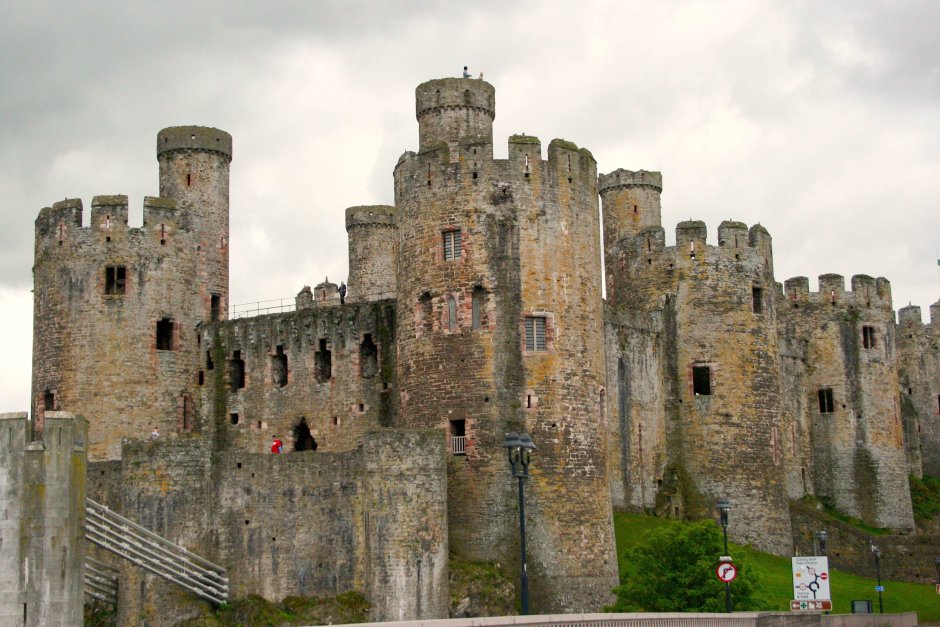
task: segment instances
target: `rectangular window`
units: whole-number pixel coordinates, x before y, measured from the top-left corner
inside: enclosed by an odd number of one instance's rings
[[[242,359],[240,351],[234,351],[232,359],[228,362],[230,390],[234,392],[245,387],[245,361]]]
[[[712,394],[710,371],[710,367],[706,365],[704,366],[693,366],[692,370],[693,380],[693,394],[697,396],[707,396]]]
[[[214,322],[219,321],[220,317],[220,296],[216,294],[212,294],[210,300],[210,321]]]
[[[752,309],[754,313],[762,313],[763,309],[763,289],[759,287],[752,287]]]
[[[173,328],[174,324],[172,319],[168,318],[163,318],[157,322],[156,329],[156,350],[173,350]]]
[[[525,317],[525,349],[528,351],[546,351],[545,317]]]
[[[870,349],[875,347],[875,328],[872,326],[862,326],[863,338],[863,347],[866,349]]]
[[[831,388],[826,388],[818,390],[819,412],[823,414],[833,413],[834,409],[833,392]]]
[[[444,260],[453,260],[461,257],[461,233],[459,230],[443,231]]]
[[[126,278],[126,268],[123,266],[107,266],[105,270],[106,278],[105,295],[123,295],[125,292]]]

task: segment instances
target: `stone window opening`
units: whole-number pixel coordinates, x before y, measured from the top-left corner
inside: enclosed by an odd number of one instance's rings
[[[695,250],[694,241],[690,243],[690,257],[691,261],[696,259],[696,255]]]
[[[199,386],[203,386],[205,381],[205,377],[204,372],[203,370],[199,370],[197,374],[197,385]]]
[[[372,334],[366,333],[360,346],[360,376],[365,379],[372,378],[377,373],[378,369],[377,359],[378,355],[377,347],[372,338]]]
[[[639,205],[635,204],[633,206],[633,212],[634,214],[638,214],[638,206]]]
[[[230,388],[233,393],[245,387],[245,363],[241,355],[241,351],[234,351],[233,356],[229,363]]]
[[[431,164],[428,164],[427,179],[427,187],[431,187],[432,183],[431,178]]]
[[[546,318],[543,316],[527,316],[524,323],[525,329],[525,351],[546,351]]]
[[[186,178],[186,186],[189,187],[191,186],[192,179],[191,178],[191,173],[187,173]]]
[[[483,287],[478,285],[473,288],[471,303],[472,330],[480,330],[482,325],[482,312],[485,293]]]
[[[449,421],[449,425],[451,444],[451,453],[454,455],[466,455],[466,424],[464,419],[455,419]]]
[[[56,395],[55,391],[47,389],[44,393],[43,398],[43,411],[56,411]]]
[[[442,231],[443,241],[443,255],[445,261],[455,260],[461,257],[461,231],[455,229],[455,230]]]
[[[212,359],[212,351],[207,349],[206,354],[206,370],[214,370],[214,363]]]
[[[182,394],[178,401],[178,411],[179,413],[178,424],[180,432],[185,433],[191,432],[193,428],[193,405],[191,396],[188,394]]]
[[[357,408],[360,413],[364,413],[365,411],[365,407],[364,403],[358,403]]]
[[[305,417],[301,416],[298,424],[293,427],[294,447],[294,452],[311,451],[317,451],[318,445],[310,430]]]
[[[63,245],[65,233],[65,225],[62,223],[58,223],[56,230],[58,245],[61,246]]]
[[[833,413],[834,411],[833,390],[830,388],[823,388],[818,390],[819,414],[826,414]]]
[[[105,269],[105,295],[124,295],[126,286],[126,266],[107,266]]]
[[[240,420],[239,414],[237,413],[230,413],[230,423],[233,425],[238,425]]]
[[[160,226],[160,243],[161,245],[165,245],[166,241],[166,225],[162,223],[158,226]]]
[[[418,328],[426,332],[430,332],[432,329],[431,316],[432,318],[432,299],[429,292],[423,292],[419,298],[419,313],[420,319],[418,322]]]
[[[754,286],[756,287],[752,287],[752,309],[753,313],[759,314],[763,312],[763,288]]]
[[[529,168],[529,158],[528,154],[526,154],[524,160],[524,178],[528,179],[530,175]]]
[[[693,392],[694,396],[710,396],[712,393],[711,370],[710,366],[706,365],[699,365],[692,368],[693,388]]]
[[[211,294],[210,299],[210,321],[215,322],[220,321],[220,313],[221,299],[220,295],[216,294]]]
[[[170,318],[162,318],[156,322],[156,349],[168,351],[174,350],[173,342],[174,328],[174,321]]]
[[[319,349],[316,353],[315,358],[316,373],[318,382],[322,383],[329,382],[332,377],[332,357],[331,352],[328,347],[326,338],[319,338]]]
[[[271,356],[271,371],[272,383],[278,387],[283,387],[287,385],[288,381],[288,358],[284,351],[283,345],[276,345],[275,354]]]
[[[452,295],[448,294],[446,297],[447,303],[447,321],[448,331],[452,333],[457,331],[457,314],[456,301]]]
[[[862,327],[863,337],[863,347],[866,349],[870,349],[875,348],[876,343],[875,340],[875,328],[872,326],[866,326],[868,325]]]
[[[337,428],[340,424],[340,420],[338,416],[333,416],[332,418],[332,422],[333,426],[337,426]]]

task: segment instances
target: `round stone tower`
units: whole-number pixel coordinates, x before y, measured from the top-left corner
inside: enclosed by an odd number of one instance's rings
[[[644,227],[661,227],[661,210],[662,176],[660,172],[652,172],[643,170],[633,171],[619,169],[607,174],[599,175],[598,191],[603,203],[604,250],[611,250],[616,242],[627,236],[636,236]],[[609,259],[605,258],[605,263],[610,263]]]
[[[458,142],[465,138],[485,138],[490,145],[492,138],[492,124],[495,117],[495,92],[493,86],[483,80],[447,78],[425,82],[416,88],[416,113],[419,124],[419,151],[423,152],[441,142],[446,142],[450,150],[451,160],[456,160]]]
[[[232,138],[227,132],[213,128],[197,126],[181,126],[162,129],[158,134],[157,145],[160,197],[175,199],[183,210],[187,210],[197,239],[198,260],[200,265],[197,283],[202,312],[201,319],[207,321],[225,319],[228,306],[229,277],[229,176],[232,157]]]
[[[396,297],[396,269],[398,249],[398,237],[395,207],[383,206],[363,206],[351,207],[346,210],[346,227],[348,238],[349,269],[347,302],[360,302],[392,298]]]
[[[595,162],[589,152],[565,141],[553,140],[543,161],[539,139],[521,135],[510,138],[509,160],[493,160],[491,130],[494,107],[492,86],[479,80],[443,79],[418,86],[417,95],[422,153],[405,152],[394,171],[399,230],[397,331],[402,425],[446,428],[450,455],[448,482],[450,550],[464,559],[510,563],[518,559],[516,487],[502,445],[507,431],[530,432],[537,446],[526,494],[533,612],[566,612],[598,609],[607,602],[616,576],[602,415],[604,374],[599,226]]]

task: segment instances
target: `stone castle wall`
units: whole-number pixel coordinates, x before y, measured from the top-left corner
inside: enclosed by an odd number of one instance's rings
[[[897,346],[901,408],[912,475],[940,477],[940,301],[930,306],[930,321],[926,324],[922,323],[920,307],[911,306],[900,309],[898,313]]]
[[[4,512],[0,525],[0,624],[31,627],[81,625],[83,615],[85,542],[84,535],[87,425],[83,419],[65,412],[47,411],[41,440],[32,440],[26,413],[0,413],[0,511]]]
[[[323,306],[287,313],[232,320],[201,328],[200,389],[204,429],[217,434],[220,448],[256,452],[269,452],[273,434],[284,442],[286,451],[304,447],[298,427],[303,420],[319,451],[344,451],[359,447],[365,432],[394,424],[398,413],[395,338],[396,311],[394,301]]]

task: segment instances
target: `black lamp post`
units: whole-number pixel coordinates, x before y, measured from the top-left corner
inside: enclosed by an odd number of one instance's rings
[[[524,504],[524,481],[530,476],[528,471],[530,460],[530,454],[536,447],[528,433],[518,434],[514,431],[507,434],[503,447],[507,449],[509,462],[512,470],[512,476],[518,479],[519,518],[521,555],[521,579],[520,583],[521,609],[521,615],[528,615],[529,607],[528,578],[526,560],[526,542]]]
[[[818,555],[825,556],[826,554],[826,543],[828,536],[827,532],[823,530],[815,532],[815,537],[817,541],[818,545]]]
[[[880,564],[881,550],[875,545],[871,543],[871,550],[875,559],[877,583],[877,587],[879,599],[879,613],[883,613],[883,589],[881,581],[880,568]]]
[[[725,556],[729,556],[727,526],[728,528],[728,517],[731,506],[730,502],[727,498],[721,497],[716,501],[716,507],[720,514],[720,522],[723,529],[724,547],[724,552]],[[725,596],[726,612],[730,614],[733,610],[731,595],[731,583],[726,581],[726,592]]]

